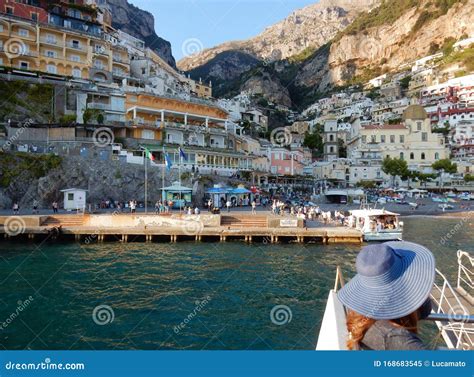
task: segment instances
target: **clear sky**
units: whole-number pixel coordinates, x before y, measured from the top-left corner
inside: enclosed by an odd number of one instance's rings
[[[319,0],[128,0],[133,4],[152,13],[155,17],[155,28],[158,35],[171,42],[174,56],[177,60],[202,48],[212,47],[226,41],[244,39],[257,35],[267,27],[283,19],[289,15],[292,11],[317,2]]]

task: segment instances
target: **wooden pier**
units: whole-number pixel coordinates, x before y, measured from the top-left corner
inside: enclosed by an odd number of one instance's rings
[[[118,214],[112,221],[108,218],[115,215],[72,215],[0,217],[0,235],[7,239],[23,238],[32,239],[49,237],[53,239],[74,240],[78,242],[95,243],[118,241],[123,242],[159,242],[200,241],[222,242],[239,240],[249,243],[314,243],[324,244],[343,243],[363,243],[361,231],[344,227],[328,227],[305,228],[300,221],[296,227],[277,227],[268,225],[275,222],[275,217],[241,213],[230,215],[217,215],[189,216],[176,214],[171,216],[149,215],[139,214],[135,215],[127,214]],[[133,226],[127,226],[133,220]]]

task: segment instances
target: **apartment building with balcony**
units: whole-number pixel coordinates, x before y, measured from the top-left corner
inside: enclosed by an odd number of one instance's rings
[[[376,166],[382,163],[384,157],[398,158],[406,160],[410,169],[417,170],[422,170],[429,169],[436,160],[449,158],[449,150],[445,144],[443,135],[432,132],[430,120],[426,112],[422,106],[416,105],[411,105],[405,111],[403,117],[403,123],[399,124],[393,124],[371,125],[361,126],[358,132],[360,137],[354,138],[355,142],[348,144],[348,154],[354,162],[366,165]]]
[[[76,79],[80,79],[111,83],[115,79],[119,81],[130,74],[130,64],[127,51],[122,46],[113,46],[102,38],[89,33],[67,28],[61,27],[51,23],[40,23],[0,13],[0,65],[24,70],[44,72],[50,74],[72,77]]]

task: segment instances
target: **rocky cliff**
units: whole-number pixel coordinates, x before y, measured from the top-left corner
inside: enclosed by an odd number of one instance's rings
[[[259,35],[248,40],[227,42],[182,59],[178,62],[178,66],[181,70],[190,71],[205,64],[210,62],[225,51],[238,51],[246,53],[266,62],[285,59],[298,54],[307,49],[316,49],[335,36],[338,32],[348,26],[358,13],[371,7],[379,0],[359,0],[355,1],[345,0],[322,0],[320,2],[295,11],[284,20],[267,28]]]
[[[108,0],[108,3],[111,7],[113,18],[113,27],[120,29],[127,33],[128,33],[137,38],[144,40],[147,46],[152,49],[170,65],[176,68],[176,63],[172,53],[171,44],[157,35],[154,28],[155,22],[153,15],[146,11],[140,9],[131,4],[126,0]]]
[[[371,70],[374,75],[387,71],[399,70],[400,66],[436,51],[440,47],[449,39],[456,40],[468,35],[474,35],[474,0],[448,1],[406,1],[398,0],[383,4],[369,14],[364,14],[351,25],[348,29],[341,33],[327,46],[320,49],[310,57],[299,64],[294,80],[296,87],[309,88],[314,92],[321,92],[338,85],[343,85],[355,77],[362,75]]]

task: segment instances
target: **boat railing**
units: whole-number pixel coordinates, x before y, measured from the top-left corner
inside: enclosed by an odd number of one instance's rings
[[[462,290],[466,291],[463,284],[468,288],[467,292],[471,292],[474,290],[474,286],[473,279],[474,271],[469,268],[474,267],[474,257],[470,256],[469,253],[463,251],[459,249],[457,253],[458,263],[458,271],[457,286],[458,290]],[[465,260],[466,266],[464,263]]]
[[[438,327],[449,348],[460,349],[474,349],[474,327],[470,325],[474,322],[468,308],[463,303],[460,297],[460,290],[453,288],[445,276],[437,269],[437,281],[435,281],[431,297],[433,305],[433,313],[430,319],[435,320]],[[472,279],[469,275],[467,267],[462,264],[463,258],[467,253],[462,252],[458,252],[458,261],[459,265],[458,276],[458,287],[461,288],[461,282],[470,282],[472,288]],[[472,258],[467,254],[471,262]]]
[[[336,271],[336,276],[334,288],[334,292],[337,292],[339,288],[342,288],[345,284],[345,283],[342,271],[340,267],[341,266],[337,266]]]

